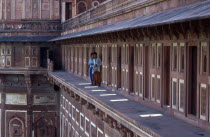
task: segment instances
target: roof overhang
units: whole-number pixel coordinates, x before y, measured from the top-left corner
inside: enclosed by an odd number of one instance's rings
[[[207,1],[201,2],[181,7],[175,9],[169,10],[162,12],[156,13],[149,15],[139,17],[113,24],[95,28],[74,33],[64,35],[50,40],[51,41],[58,41],[75,38],[100,34],[108,33],[138,28],[150,27],[175,23],[183,22],[193,20],[203,19],[210,18],[210,2],[209,0]]]

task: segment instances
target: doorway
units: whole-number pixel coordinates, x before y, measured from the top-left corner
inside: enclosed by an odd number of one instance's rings
[[[55,126],[53,125],[53,121],[49,119],[45,118],[42,118],[36,123],[35,128],[35,137],[55,137],[56,133]]]
[[[169,106],[170,102],[170,46],[163,46],[163,53],[164,51],[163,56],[163,105]]]
[[[197,103],[196,105],[197,99],[196,97],[197,93],[197,47],[195,46],[190,46],[189,49],[189,61],[188,59],[189,65],[189,90],[188,94],[189,92],[188,99],[188,113],[194,115],[196,115],[197,111],[196,112],[197,107]]]
[[[72,3],[70,2],[66,2],[65,9],[65,13],[66,11],[65,16],[66,21],[67,20],[72,18]]]
[[[148,99],[149,99],[149,62],[150,58],[149,53],[149,46],[147,45],[143,46],[145,47],[144,50],[144,97]]]
[[[41,47],[40,50],[40,66],[44,68],[47,68],[47,62],[48,52],[49,48],[47,47]]]

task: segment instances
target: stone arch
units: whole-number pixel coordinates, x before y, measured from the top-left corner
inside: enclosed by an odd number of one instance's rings
[[[24,126],[24,122],[19,118],[17,117],[12,118],[9,122],[9,137],[25,137],[25,131],[23,130],[25,130]]]
[[[47,118],[45,117],[41,117],[35,124],[35,137],[55,137],[55,131],[56,133],[55,128],[53,121],[52,120],[52,119]]]
[[[100,4],[99,1],[96,0],[92,2],[92,6],[95,7],[99,5]]]
[[[83,1],[81,1],[77,3],[77,14],[80,14],[86,11],[87,9],[87,3]]]

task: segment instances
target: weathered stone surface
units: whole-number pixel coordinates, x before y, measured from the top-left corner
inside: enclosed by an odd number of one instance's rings
[[[56,98],[55,94],[49,95],[45,94],[47,95],[41,94],[39,95],[34,95],[34,96],[33,100],[35,105],[40,105],[55,104],[56,102]]]
[[[26,94],[11,93],[7,93],[6,96],[6,104],[17,105],[27,105],[27,98]]]

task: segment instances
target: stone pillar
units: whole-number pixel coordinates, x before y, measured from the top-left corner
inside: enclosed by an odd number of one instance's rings
[[[6,123],[5,118],[5,104],[6,100],[5,96],[4,89],[2,91],[4,92],[1,92],[1,137],[5,137],[5,127],[4,129],[5,125],[5,121]]]
[[[33,96],[31,92],[32,87],[31,89],[32,82],[31,84],[31,79],[30,75],[25,75],[25,81],[27,85],[27,91],[28,89],[27,94],[27,104],[28,106],[27,117],[26,121],[27,119],[27,127],[28,125],[27,132],[27,137],[31,137],[33,136],[32,133],[34,129],[33,128],[33,113],[32,109],[33,101]]]
[[[74,0],[72,3],[72,18],[74,18],[76,16],[77,12],[77,7],[76,0]]]

